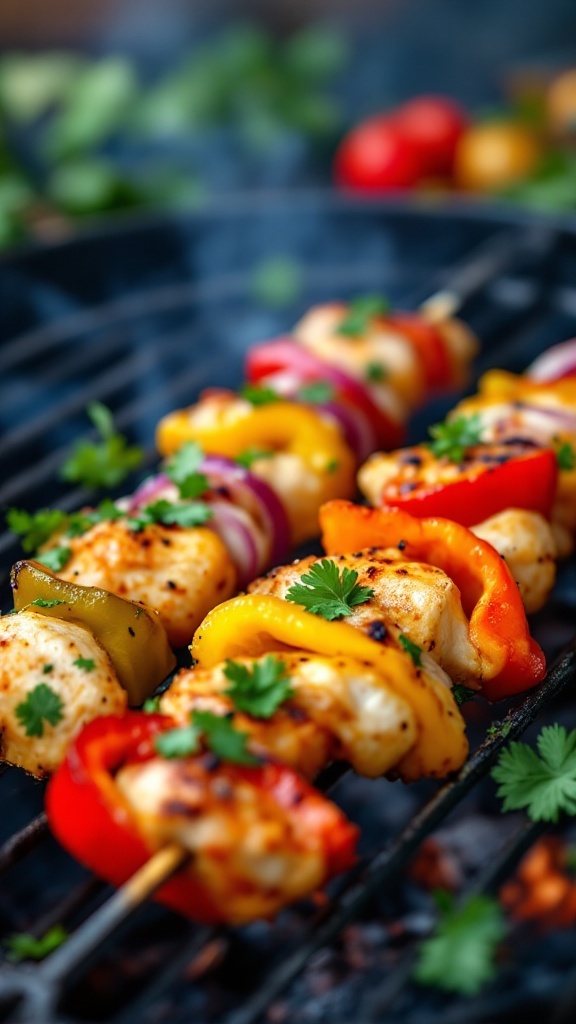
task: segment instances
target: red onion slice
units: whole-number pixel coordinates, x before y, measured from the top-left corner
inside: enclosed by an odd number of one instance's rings
[[[378,447],[376,435],[368,420],[359,409],[344,402],[328,402],[313,406],[334,418],[341,427],[345,440],[354,453],[358,464],[363,463]]]
[[[526,371],[526,376],[533,380],[543,382],[551,382],[570,377],[576,376],[576,339],[571,339],[553,346],[536,358]]]
[[[160,496],[164,496],[166,491],[174,491],[177,496],[177,490],[172,482],[166,474],[159,473],[145,479],[131,496],[128,511],[131,513],[144,506],[158,500]]]
[[[258,542],[257,527],[248,513],[226,501],[215,501],[210,503],[214,516],[206,523],[223,541],[238,571],[238,585],[242,590],[265,569],[265,556]]]

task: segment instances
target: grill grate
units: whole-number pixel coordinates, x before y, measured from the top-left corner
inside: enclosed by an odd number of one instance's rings
[[[374,224],[370,207],[331,210],[338,220],[339,264],[311,259],[304,276],[305,289],[296,308],[276,311],[256,306],[249,274],[230,273],[193,284],[160,285],[71,314],[65,320],[23,332],[0,348],[0,369],[9,388],[1,416],[9,421],[0,458],[0,502],[30,507],[53,503],[69,509],[90,501],[94,495],[65,488],[53,475],[81,428],[84,405],[96,397],[111,406],[119,427],[138,440],[149,440],[157,418],[171,407],[189,401],[204,385],[236,383],[240,375],[242,350],[249,341],[285,330],[310,303],[384,285],[397,305],[413,306],[435,285],[434,303],[447,309],[464,304],[466,317],[484,341],[479,370],[495,363],[519,371],[541,348],[570,334],[576,299],[569,280],[576,253],[575,234],[568,227],[514,226],[505,228],[481,218],[469,220],[394,210],[382,211]],[[500,733],[478,746],[459,775],[426,797],[431,787],[414,787],[424,799],[409,798],[405,825],[378,839],[357,870],[318,914],[302,918],[296,939],[280,922],[276,927],[273,953],[264,958],[269,969],[238,1009],[229,998],[218,1006],[218,1018],[232,1024],[250,1024],[261,1019],[319,949],[331,944],[347,923],[361,914],[397,877],[419,845],[482,781],[505,740]],[[0,973],[0,995],[10,1019],[49,1021],[93,1019],[90,1011],[80,1018],[58,1009],[61,999],[107,939],[139,907],[143,892],[137,883],[137,899],[129,901],[122,891],[91,912],[109,889],[83,875],[65,898],[36,913],[28,929],[40,934],[55,921],[69,921],[77,928],[69,941],[39,966],[4,967]],[[140,994],[107,1012],[106,1019],[121,1024],[144,1020],[147,1007],[160,1004],[200,951],[221,940],[221,931],[177,924],[178,939]],[[576,679],[576,640],[558,658],[542,686],[509,708],[507,739],[517,737]],[[41,812],[0,846],[0,873],[22,866],[24,878],[43,857],[48,837],[45,816]],[[490,868],[471,881],[467,892],[494,890],[542,830],[529,824],[505,841]],[[574,588],[568,566],[555,601],[537,623],[549,653],[556,654],[571,635],[570,615]],[[362,995],[360,1020],[380,1020],[396,1003],[409,979],[414,952],[411,948],[392,976]],[[38,807],[39,787],[19,778],[9,769],[0,781],[0,800],[7,820],[15,800]],[[420,265],[403,241],[405,235],[425,248],[426,232],[435,237],[441,229],[454,235],[440,255],[432,248]],[[0,534],[0,554],[5,572],[19,551],[13,537]],[[349,780],[338,767],[323,778],[323,788],[337,787],[345,796]],[[414,436],[422,435],[424,424],[444,413],[439,405],[415,417]],[[559,1024],[574,1010],[574,990],[555,1011]],[[307,230],[292,245],[300,255],[314,256]],[[355,264],[349,255],[362,239],[362,258]],[[138,230],[123,245],[139,243]],[[490,1012],[507,1010],[502,999]],[[443,1010],[441,1020],[460,1019]],[[177,1019],[197,1019],[190,1010]],[[239,231],[245,211],[232,226]],[[4,929],[16,930],[16,917]],[[18,269],[26,276],[26,259]]]

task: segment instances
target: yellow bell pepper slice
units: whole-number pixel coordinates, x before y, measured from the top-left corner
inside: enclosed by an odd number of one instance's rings
[[[211,610],[198,628],[190,648],[192,655],[201,668],[211,668],[223,661],[241,656],[258,657],[268,652],[300,651],[335,657],[343,655],[353,658],[377,671],[396,694],[404,699],[413,710],[417,729],[417,738],[413,747],[397,766],[398,775],[406,781],[413,781],[423,776],[441,777],[461,767],[468,752],[463,720],[449,688],[422,668],[416,666],[409,655],[399,649],[379,644],[348,623],[325,620],[275,596],[251,594],[231,599]]]

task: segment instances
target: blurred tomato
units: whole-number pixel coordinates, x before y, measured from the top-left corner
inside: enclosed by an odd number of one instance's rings
[[[457,103],[446,97],[430,95],[424,95],[415,98],[401,106],[394,116],[394,121],[403,138],[411,143],[416,155],[422,175],[448,175],[452,169],[457,143],[469,122],[467,115]]]
[[[360,123],[345,136],[335,155],[334,174],[336,183],[343,187],[371,193],[410,188],[415,185],[421,175],[420,167],[414,147],[402,134],[391,117],[377,116]]]
[[[527,126],[511,121],[495,121],[473,125],[464,132],[457,145],[454,166],[454,178],[456,185],[465,190],[478,191],[494,191],[515,183],[525,178],[535,169],[540,157],[540,147],[537,137]]]

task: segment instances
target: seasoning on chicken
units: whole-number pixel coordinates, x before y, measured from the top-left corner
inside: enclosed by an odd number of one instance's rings
[[[509,508],[471,527],[471,532],[491,544],[506,563],[519,590],[527,614],[531,614],[541,609],[545,604],[555,584],[557,549],[553,528],[539,513],[516,508]]]
[[[17,614],[6,615],[0,618],[0,645],[2,652],[0,663],[0,752],[3,760],[20,767],[40,778],[54,770],[63,759],[70,741],[89,720],[104,714],[122,713],[127,705],[127,694],[118,679],[109,655],[88,629],[77,623],[46,616],[30,608]]]
[[[252,659],[243,658],[207,669],[184,669],[176,677],[160,701],[160,710],[184,725],[194,709],[206,709],[221,715],[233,715],[234,727],[249,734],[253,745],[261,747],[311,780],[333,759],[347,760],[358,774],[377,777],[391,770],[415,743],[416,727],[411,707],[396,691],[384,675],[350,657],[327,657],[296,651]],[[230,676],[244,671],[249,680],[269,665],[284,673],[290,685],[290,698],[279,705],[271,716],[262,717],[239,710],[227,691],[231,690]]]
[[[158,849],[176,843],[191,854],[190,862],[154,896],[183,914],[200,921],[240,924],[259,917],[271,917],[289,902],[310,895],[336,873],[352,866],[358,829],[347,821],[341,811],[289,768],[260,756],[248,764],[233,763],[206,751],[167,758],[158,751],[175,723],[163,716],[130,713],[122,717],[105,717],[90,723],[72,744],[65,762],[52,778],[47,794],[47,812],[51,829],[65,848],[96,873],[116,885],[122,884]]]

